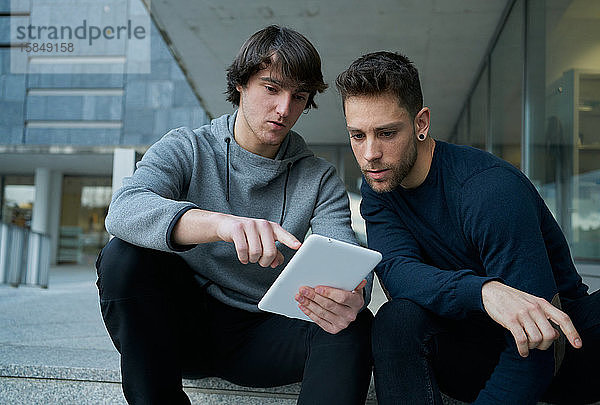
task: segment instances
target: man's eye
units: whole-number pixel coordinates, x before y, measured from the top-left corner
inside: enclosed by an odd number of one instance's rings
[[[272,93],[277,91],[277,89],[271,86],[265,86],[265,87],[268,92],[272,92]]]
[[[394,131],[385,131],[380,134],[380,135],[384,137],[389,137],[387,138],[394,136],[396,132]]]
[[[355,140],[359,140],[364,138],[364,134],[358,133],[354,133],[356,134],[350,134],[350,138]]]
[[[297,100],[300,101],[305,101],[307,99],[306,96],[305,96],[301,94],[297,94],[293,97]]]

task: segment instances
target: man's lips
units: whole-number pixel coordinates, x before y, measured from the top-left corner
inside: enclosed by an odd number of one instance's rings
[[[268,121],[269,123],[278,128],[284,128],[287,126],[281,122],[275,121]]]
[[[368,169],[363,171],[370,177],[375,180],[379,180],[383,178],[386,174],[389,169],[385,169],[375,170]]]

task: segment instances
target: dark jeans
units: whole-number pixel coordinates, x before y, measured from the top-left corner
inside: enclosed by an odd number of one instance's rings
[[[267,313],[254,313],[227,306],[209,296],[194,278],[192,271],[180,257],[174,254],[141,248],[113,238],[102,251],[97,262],[100,303],[105,325],[117,349],[121,354],[121,370],[125,397],[129,403],[150,404],[189,404],[189,400],[182,389],[182,377],[195,378],[209,376],[217,376],[240,385],[258,387],[276,386],[303,381],[298,402],[304,404],[364,404],[370,380],[372,361],[370,349],[370,330],[373,316],[368,310],[362,311],[350,326],[336,335],[329,334],[313,323]]]
[[[575,349],[568,345],[559,373],[554,377],[554,356],[552,347],[546,351],[532,350],[527,358],[520,358],[511,334],[484,314],[473,316],[463,321],[454,321],[441,318],[408,300],[393,300],[381,307],[374,320],[372,336],[375,384],[379,404],[442,404],[440,390],[450,396],[463,401],[479,404],[534,404],[539,400],[567,404],[588,403],[600,400],[600,291],[574,301],[563,300],[563,309],[571,318],[582,338],[583,345],[582,349]]]

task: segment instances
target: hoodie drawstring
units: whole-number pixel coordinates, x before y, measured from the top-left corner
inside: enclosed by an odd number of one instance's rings
[[[229,202],[229,197],[230,193],[229,188],[230,190],[230,184],[229,163],[229,158],[230,142],[231,140],[228,136],[225,140],[225,141],[227,145],[226,152],[226,201]]]
[[[287,186],[290,173],[292,164],[290,161],[287,165],[287,169],[285,181],[284,185],[283,200],[281,216],[279,223],[280,227],[283,223],[283,222],[285,211],[286,204]]]

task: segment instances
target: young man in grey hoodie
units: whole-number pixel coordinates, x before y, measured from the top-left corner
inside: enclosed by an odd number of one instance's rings
[[[240,385],[268,387],[303,381],[298,403],[315,404],[359,404],[365,401],[371,373],[370,330],[372,316],[366,308],[372,283],[365,280],[352,292],[322,286],[302,287],[295,297],[300,307],[315,323],[260,312],[256,305],[301,244],[308,231],[354,243],[346,192],[332,165],[314,156],[299,135],[290,130],[303,111],[315,106],[314,95],[325,90],[318,53],[305,37],[291,29],[269,26],[247,39],[228,71],[228,100],[239,107],[236,113],[223,116],[198,129],[173,129],[147,151],[134,173],[113,196],[106,222],[107,230],[115,236],[102,251],[97,262],[101,309],[106,326],[121,357],[123,388],[128,403],[190,403],[182,388],[182,377],[218,376]]]

